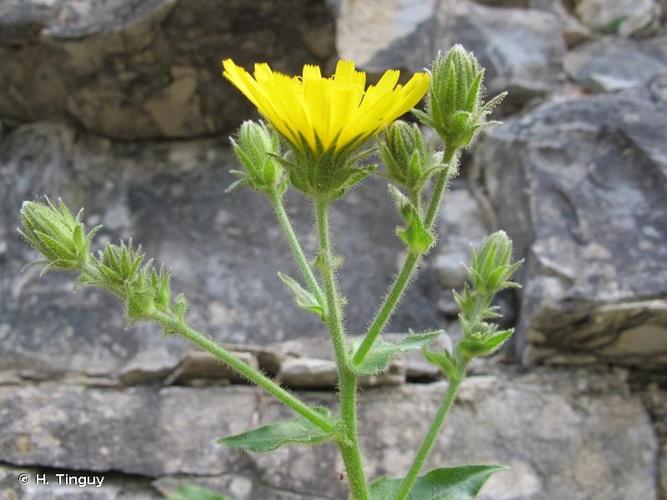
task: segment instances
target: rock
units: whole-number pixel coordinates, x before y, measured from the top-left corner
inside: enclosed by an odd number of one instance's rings
[[[283,352],[276,345],[261,346],[249,344],[228,344],[224,346],[232,351],[242,353],[249,353],[256,361],[260,369],[267,374],[273,376],[279,372],[285,356]]]
[[[294,306],[291,296],[276,276],[277,269],[299,279],[289,251],[274,220],[268,200],[247,190],[223,194],[233,179],[228,170],[236,165],[224,139],[155,142],[139,144],[116,142],[79,132],[64,123],[41,123],[15,128],[0,144],[0,241],[6,245],[0,256],[0,289],[4,290],[0,316],[0,366],[2,371],[39,371],[45,378],[72,371],[95,376],[116,376],[162,379],[162,368],[176,365],[193,347],[182,338],[161,335],[153,324],[142,323],[127,329],[121,306],[110,296],[84,287],[73,296],[72,276],[56,272],[40,278],[37,267],[21,273],[21,268],[37,256],[15,235],[22,200],[39,198],[43,193],[62,198],[76,208],[84,205],[87,224],[106,226],[97,239],[96,249],[106,242],[131,237],[145,248],[146,253],[174,271],[173,293],[184,292],[190,303],[188,321],[221,343],[264,345],[315,336],[328,341],[321,321]],[[341,288],[349,300],[345,319],[351,330],[361,331],[374,313],[393,276],[402,245],[393,230],[399,222],[380,176],[370,179],[331,209],[338,252],[346,259],[341,271]],[[433,305],[438,290],[433,275],[422,273],[390,326],[396,331],[423,330],[437,325],[439,317]],[[286,206],[309,257],[316,253],[311,208],[303,198],[290,193]],[[277,360],[267,353],[260,365],[273,364],[273,373],[278,372]]]
[[[471,248],[478,245],[489,233],[489,222],[486,217],[478,202],[466,187],[455,188],[447,193],[442,204],[439,228],[441,237],[436,248],[436,255],[429,267],[436,273],[439,284],[449,292],[452,289],[460,289],[467,279],[468,274],[466,268],[469,264]]]
[[[629,39],[605,38],[582,45],[567,54],[564,59],[564,67],[568,76],[580,84],[593,91],[612,92],[645,85],[658,75],[667,74],[667,35],[656,38],[638,41]],[[618,63],[623,60],[623,64]]]
[[[237,500],[318,500],[314,496],[276,489],[261,483],[253,472],[249,470],[245,470],[238,473],[209,477],[194,476],[188,477],[163,477],[152,482],[153,486],[167,498],[176,491],[182,484],[195,485],[216,492],[226,492],[229,498]]]
[[[245,498],[244,492],[265,488],[322,498],[342,498],[344,488],[336,471],[342,467],[333,446],[287,448],[271,454],[246,454],[216,445],[213,440],[225,434],[240,432],[269,421],[292,416],[287,410],[250,387],[166,388],[131,388],[120,391],[43,384],[35,387],[0,388],[0,457],[3,464],[29,464],[42,467],[85,470],[92,474],[116,471],[153,477],[176,476],[181,482],[189,476],[218,479],[224,493],[231,494],[235,478],[239,494],[232,498]],[[467,379],[429,466],[469,463],[506,463],[513,469],[497,477],[484,489],[482,499],[517,498],[532,500],[540,498],[601,499],[614,498],[614,491],[622,491],[630,498],[654,498],[657,443],[649,419],[639,399],[629,393],[627,386],[607,374],[543,369],[522,377],[506,373]],[[385,473],[397,475],[405,472],[413,450],[421,440],[446,387],[443,383],[364,391],[361,395],[361,434],[368,472],[372,477]],[[331,405],[332,393],[308,393],[308,400]],[[173,479],[157,485],[173,484]]]
[[[453,187],[446,195],[441,208],[441,215],[439,223],[440,238],[434,252],[434,256],[427,259],[429,270],[434,272],[442,291],[437,303],[439,309],[447,318],[456,318],[460,311],[453,297],[452,290],[460,291],[468,278],[468,272],[465,266],[469,266],[471,248],[477,246],[490,233],[490,229],[494,224],[493,218],[488,209],[488,201],[480,196],[475,197],[469,189],[462,184]]]
[[[523,283],[520,319],[516,336],[524,362],[583,363],[601,362],[662,371],[667,365],[667,269],[664,265],[667,254],[667,214],[663,201],[667,196],[667,144],[664,140],[667,118],[664,111],[667,101],[667,78],[653,80],[649,88],[635,89],[611,95],[549,103],[486,134],[475,150],[474,161],[484,167],[488,190],[495,205],[500,227],[506,229],[514,241],[518,256],[527,257],[519,278]],[[632,233],[632,245],[627,242]]]
[[[480,497],[485,500],[563,498],[576,500],[614,498],[615,491],[623,491],[625,498],[655,498],[654,474],[656,441],[647,415],[638,399],[623,394],[591,395],[575,390],[578,373],[554,372],[509,379],[502,377],[474,377],[465,381],[460,402],[454,406],[442,436],[426,468],[464,463],[504,463],[511,467],[509,472],[498,475],[484,488]],[[382,474],[399,475],[405,472],[412,457],[410,452],[423,437],[445,389],[445,383],[366,391],[362,397],[360,430],[366,455],[366,471],[372,477]],[[344,494],[334,472],[343,466],[330,447],[301,449],[293,448],[277,454],[251,455],[263,482],[290,490],[329,493],[325,498],[343,498]],[[564,463],[562,456],[573,458]]]
[[[155,345],[155,348],[147,351],[139,351],[136,356],[125,365],[120,372],[118,378],[121,383],[127,386],[144,384],[149,383],[160,383],[164,381],[167,376],[177,368],[179,361],[177,357],[170,355],[167,349]]]
[[[378,73],[389,67],[417,71],[429,66],[436,50],[448,48],[456,43],[461,43],[469,50],[473,51],[486,71],[486,83],[490,96],[507,89],[510,105],[522,105],[534,97],[550,93],[561,83],[561,60],[566,48],[561,35],[561,23],[554,14],[533,10],[489,7],[464,0],[454,0],[419,2],[395,1],[396,7],[392,10],[381,0],[359,2],[348,0],[343,3],[337,22],[338,31],[337,44],[341,57],[355,59],[364,70]],[[418,3],[419,8],[409,8]]]
[[[163,498],[153,488],[148,481],[135,478],[127,478],[114,473],[92,474],[80,471],[60,471],[7,467],[0,466],[0,497],[4,500],[139,500],[159,500]],[[83,487],[74,483],[72,478],[86,480],[90,480],[92,484]],[[26,477],[28,481],[24,484],[19,481],[19,477]],[[102,485],[97,486],[100,480]],[[36,484],[39,478],[40,484]],[[43,483],[48,480],[48,484]]]
[[[190,389],[175,387],[162,389],[150,388],[131,388],[121,391],[114,391],[48,384],[37,386],[0,388],[2,430],[0,434],[0,460],[17,465],[36,465],[95,472],[114,471],[155,477],[172,474],[220,474],[248,462],[241,453],[220,447],[213,442],[216,437],[239,432],[256,419],[256,396],[252,390],[232,387],[224,389]]]
[[[215,0],[93,0],[86,2],[12,0],[0,6],[0,59],[17,63],[0,67],[0,117],[14,123],[23,123],[59,116],[70,116],[86,129],[106,136],[127,139],[213,135],[236,127],[244,117],[250,116],[251,108],[240,94],[221,78],[220,59],[230,57],[247,66],[257,61],[268,60],[277,68],[288,72],[300,71],[303,63],[325,63],[335,55],[333,17],[324,0],[274,2],[266,0],[249,4],[239,0],[226,1],[223,13]]]
[[[582,22],[597,31],[616,34],[624,36],[653,34],[660,26],[660,21],[662,10],[659,0],[575,0],[575,12]]]
[[[591,39],[593,35],[590,29],[575,17],[565,6],[562,0],[530,0],[530,7],[534,9],[550,12],[556,16],[561,26],[563,37],[566,44],[569,48],[573,47],[584,41]]]
[[[247,383],[248,381],[208,352],[195,351],[187,354],[181,361],[173,373],[169,375],[165,381],[167,385],[176,384],[195,384],[213,380],[214,381],[227,381]],[[252,354],[245,352],[235,352],[234,354],[245,363],[256,369],[259,367],[257,359]]]
[[[337,375],[336,366],[334,361],[318,359],[304,358],[288,358],[284,362],[278,375],[278,380],[283,384],[289,387],[296,388],[328,388],[335,387],[337,382]]]
[[[662,493],[662,497],[661,500],[667,499],[667,443],[662,445],[662,450],[660,456],[659,480],[659,488]]]
[[[484,5],[495,7],[503,7],[524,8],[528,8],[531,0],[473,0],[477,3]]]
[[[331,389],[337,387],[337,373],[335,361],[323,359],[301,358],[287,358],[283,363],[277,378],[285,386],[296,389]],[[371,387],[387,385],[398,385],[406,382],[406,370],[402,363],[396,361],[391,363],[388,369],[382,374],[364,377],[360,381],[361,387]]]
[[[461,288],[468,279],[468,273],[465,267],[465,263],[470,258],[466,255],[454,254],[442,254],[436,256],[432,265],[437,275],[439,284],[446,289]]]

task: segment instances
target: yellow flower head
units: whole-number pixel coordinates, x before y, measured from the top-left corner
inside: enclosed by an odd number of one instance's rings
[[[356,70],[353,61],[339,61],[334,75],[329,78],[322,77],[319,67],[312,65],[305,65],[301,76],[292,77],[272,70],[267,63],[255,64],[254,78],[244,69],[238,66],[230,59],[225,59],[223,63],[225,77],[235,85],[257,108],[262,115],[289,141],[300,151],[318,154],[325,152],[337,153],[353,145],[357,145],[385,127],[412,108],[422,99],[429,87],[429,74],[417,73],[404,85],[398,84],[400,72],[396,70],[387,70],[377,84],[365,88],[366,73]]]

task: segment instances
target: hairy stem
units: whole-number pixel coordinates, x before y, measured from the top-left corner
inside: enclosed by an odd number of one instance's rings
[[[446,418],[458,392],[463,376],[463,374],[459,379],[450,381],[447,391],[437,411],[433,421],[405,477],[394,500],[403,500],[407,499],[417,479],[418,475],[431,451],[445,422]]]
[[[340,429],[341,435],[338,440],[338,444],[345,466],[349,483],[351,495],[354,500],[367,500],[369,495],[363,468],[358,438],[356,408],[357,378],[350,366],[348,358],[343,329],[341,309],[341,299],[338,293],[335,275],[335,265],[331,246],[327,210],[328,206],[327,202],[315,201],[316,218],[320,250],[318,261],[324,283],[327,305],[327,323],[332,339],[337,365],[339,380],[340,406]]]
[[[292,251],[294,259],[310,290],[315,296],[319,304],[324,305],[324,296],[315,276],[297,238],[284,207],[282,196],[275,192],[270,195],[271,202],[275,213],[285,237]]]
[[[361,364],[390,319],[397,305],[421,260],[421,254],[407,253],[402,266],[365,336],[354,356],[353,361],[355,365]],[[438,176],[428,208],[424,226],[431,231],[435,221],[445,189],[451,176],[457,160],[458,151],[446,151],[444,161],[447,166]]]
[[[284,389],[263,374],[211,340],[170,314],[158,311],[154,311],[151,317],[156,321],[181,335],[212,354],[225,363],[241,375],[257,385],[286,405],[320,428],[328,432],[335,431],[335,426],[331,421],[300,400],[288,391]]]

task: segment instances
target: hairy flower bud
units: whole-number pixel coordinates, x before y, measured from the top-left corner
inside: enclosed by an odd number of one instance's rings
[[[101,251],[96,259],[95,266],[107,283],[111,285],[117,285],[124,286],[133,283],[139,275],[144,257],[140,247],[134,247],[131,239],[128,244],[121,241],[120,245],[111,244]]]
[[[390,125],[381,135],[379,144],[381,157],[387,169],[387,177],[395,183],[404,187],[411,193],[420,193],[430,176],[445,167],[441,164],[442,154],[434,152],[426,146],[419,125],[411,124],[399,120]]]
[[[278,135],[261,122],[246,121],[241,126],[235,139],[232,139],[233,148],[243,167],[244,171],[232,171],[241,178],[234,183],[227,191],[234,189],[237,185],[244,183],[255,190],[269,193],[275,190],[282,193],[287,185],[283,170],[278,159],[281,153]]]
[[[456,45],[443,55],[439,53],[432,65],[432,77],[427,102],[426,112],[416,111],[415,113],[421,121],[434,129],[445,142],[445,147],[452,151],[470,145],[477,133],[483,128],[497,123],[489,122],[485,118],[504,97],[504,92],[483,104],[483,81],[484,73],[473,53],[467,51],[460,45]]]
[[[100,227],[95,228],[86,234],[86,229],[81,220],[82,210],[75,217],[60,199],[57,205],[47,198],[46,203],[38,202],[24,202],[21,209],[21,217],[22,227],[19,232],[31,246],[43,254],[45,260],[39,262],[46,264],[45,271],[52,268],[73,270],[82,268],[88,258],[91,240]]]
[[[485,239],[479,249],[472,251],[471,260],[471,280],[475,289],[483,293],[494,294],[505,288],[518,287],[517,283],[510,281],[511,277],[523,261],[512,263],[512,242],[504,231],[497,231]]]

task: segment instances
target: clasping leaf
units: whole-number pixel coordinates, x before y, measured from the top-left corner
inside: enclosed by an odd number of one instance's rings
[[[469,465],[452,468],[440,468],[432,470],[417,479],[413,488],[409,495],[407,500],[474,500],[486,482],[493,473],[507,469],[506,467],[493,465]],[[371,500],[385,500],[394,498],[399,490],[402,480],[383,476],[373,482],[370,486],[370,494]]]
[[[280,421],[265,425],[256,429],[239,434],[219,439],[216,443],[235,448],[240,448],[245,450],[259,453],[272,451],[282,446],[291,444],[304,445],[316,445],[331,440],[335,437],[335,431],[326,432],[302,416],[290,421]],[[331,417],[331,413],[328,409],[316,406],[315,410],[326,417]]]
[[[420,350],[437,337],[443,333],[442,329],[419,333],[409,333],[397,344],[388,342],[379,337],[373,345],[361,364],[353,366],[353,369],[358,375],[363,376],[375,375],[383,372],[394,358],[401,353],[413,350]],[[352,359],[362,340],[358,340],[353,347]]]
[[[325,313],[324,308],[310,291],[305,290],[299,283],[290,277],[282,273],[278,272],[278,276],[285,285],[289,288],[298,307],[319,316],[323,321],[325,318]]]

